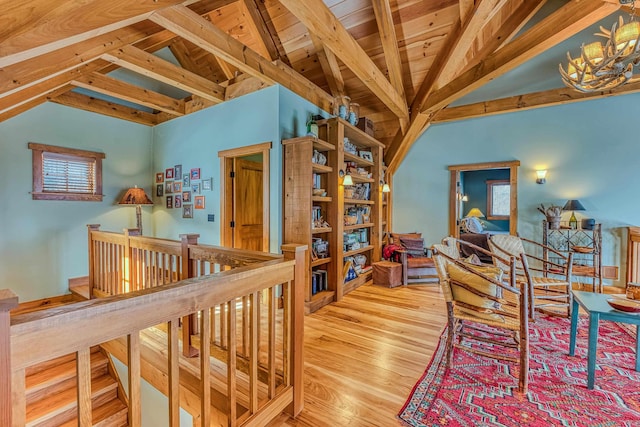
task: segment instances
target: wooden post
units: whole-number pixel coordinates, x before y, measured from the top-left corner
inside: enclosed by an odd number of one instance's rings
[[[10,310],[18,305],[18,298],[10,289],[2,289],[0,292],[0,425],[5,426],[12,426],[12,403],[11,384],[12,380],[11,357],[10,326]]]
[[[124,229],[125,242],[123,250],[125,258],[125,271],[123,276],[128,282],[128,287],[125,288],[124,283],[121,283],[117,294],[123,294],[137,290],[136,269],[134,257],[131,248],[130,237],[139,235],[139,231],[136,227],[132,229]],[[129,262],[126,262],[127,258]]]
[[[196,245],[200,234],[180,234],[179,236],[181,240],[181,263],[180,280],[183,280],[194,277],[195,273],[192,263],[189,258],[189,245]],[[198,355],[197,349],[191,345],[191,338],[192,334],[197,333],[198,328],[196,312],[182,318],[183,355],[186,357],[194,357]]]
[[[94,299],[95,274],[95,250],[93,242],[92,233],[99,230],[101,224],[87,224],[88,234],[88,264],[89,262],[88,271],[89,297],[89,299]]]
[[[282,251],[286,260],[295,259],[294,279],[291,285],[292,311],[292,315],[290,331],[291,335],[291,348],[292,350],[290,372],[291,383],[293,386],[293,403],[287,407],[287,413],[295,418],[302,410],[304,405],[304,385],[303,381],[304,375],[304,357],[303,353],[304,343],[305,269],[305,263],[308,247],[304,245],[286,244],[282,246]]]

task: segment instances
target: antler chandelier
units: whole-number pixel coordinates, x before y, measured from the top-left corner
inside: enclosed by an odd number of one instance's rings
[[[623,18],[619,17],[619,22],[613,25],[611,30],[600,27],[601,32],[594,34],[608,39],[604,45],[600,41],[582,45],[580,57],[573,58],[567,53],[568,62],[566,72],[560,63],[559,68],[563,81],[567,86],[586,93],[611,89],[626,83],[633,76],[633,66],[640,64],[640,22],[635,21],[635,0],[619,0],[621,5],[631,4],[630,21],[625,25]]]

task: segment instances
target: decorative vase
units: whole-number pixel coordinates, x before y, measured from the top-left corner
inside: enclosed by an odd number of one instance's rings
[[[351,103],[350,106],[349,116],[348,119],[349,123],[355,126],[357,125],[359,118],[359,104],[357,103]]]
[[[318,137],[318,133],[319,129],[317,124],[312,115],[311,115],[307,123],[307,135],[309,136]]]

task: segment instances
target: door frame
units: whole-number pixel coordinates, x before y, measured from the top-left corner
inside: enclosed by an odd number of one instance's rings
[[[513,161],[491,162],[484,163],[466,164],[449,166],[450,176],[449,215],[449,235],[458,238],[460,233],[458,220],[460,204],[459,201],[459,190],[458,186],[462,172],[479,170],[494,169],[509,169],[510,173],[510,199],[509,232],[512,236],[517,234],[517,221],[518,215],[517,196],[518,168],[520,165],[520,161],[517,160]]]
[[[272,142],[266,142],[222,151],[217,152],[220,159],[220,201],[221,205],[220,220],[220,246],[230,246],[233,239],[233,232],[229,223],[231,218],[233,218],[233,193],[230,172],[233,168],[233,164],[234,158],[243,157],[256,154],[262,154],[263,178],[263,219],[262,246],[264,252],[270,252],[270,158],[269,154],[272,147]]]

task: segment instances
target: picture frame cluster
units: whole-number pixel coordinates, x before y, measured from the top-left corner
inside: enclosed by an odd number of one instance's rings
[[[194,210],[204,210],[206,206],[206,198],[203,192],[212,191],[213,183],[213,178],[201,178],[201,168],[192,168],[183,173],[182,165],[175,165],[174,167],[166,168],[164,172],[155,172],[156,197],[161,198],[165,197],[165,209],[182,209],[182,218],[193,218],[194,214]]]

